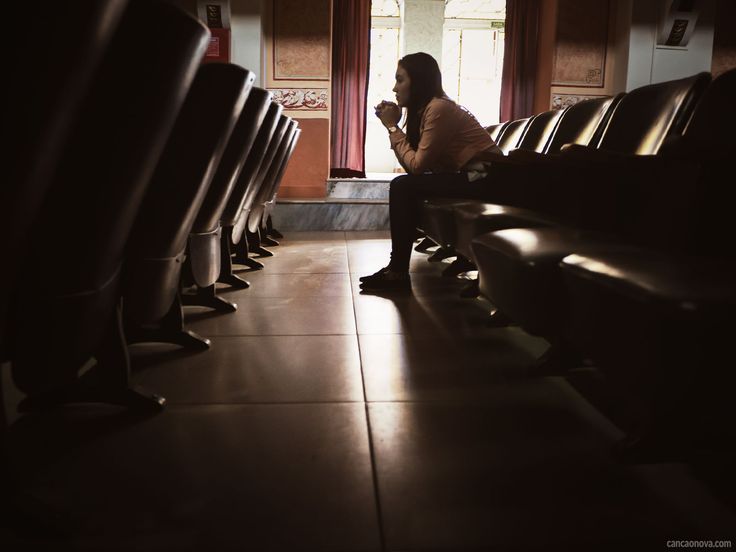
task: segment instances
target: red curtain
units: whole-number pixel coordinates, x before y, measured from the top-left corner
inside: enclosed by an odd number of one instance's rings
[[[527,117],[533,115],[535,80],[537,69],[537,53],[539,18],[539,0],[506,0],[506,15],[503,70],[500,101],[501,121],[507,121]]]
[[[365,177],[365,160],[366,108],[369,69],[371,10],[371,0],[333,0],[332,88],[330,177]]]

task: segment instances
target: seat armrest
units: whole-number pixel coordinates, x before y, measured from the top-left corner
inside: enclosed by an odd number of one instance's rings
[[[672,255],[651,249],[620,245],[603,247],[597,252],[576,253],[563,258],[560,264],[563,272],[578,278],[591,281],[620,293],[649,303],[653,302],[692,312],[711,312],[715,311],[732,312],[736,302],[736,264],[733,260],[679,255]]]

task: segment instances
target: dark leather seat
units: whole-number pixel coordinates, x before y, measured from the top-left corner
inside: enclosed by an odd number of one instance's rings
[[[710,79],[708,74],[700,74],[690,78],[642,87],[631,92],[621,100],[610,120],[601,141],[601,147],[607,145],[620,154],[612,155],[606,151],[586,150],[573,172],[565,170],[550,174],[549,189],[557,188],[563,197],[559,204],[568,203],[566,228],[528,228],[489,233],[472,241],[472,248],[479,267],[481,292],[509,316],[529,331],[557,341],[565,324],[566,301],[558,266],[561,259],[575,250],[587,236],[596,235],[604,239],[667,241],[676,239],[675,235],[662,235],[663,229],[676,227],[671,223],[685,214],[690,200],[688,190],[671,183],[697,179],[697,167],[660,157],[636,155],[643,153],[656,153],[664,140],[680,135],[692,115],[695,103],[701,96]],[[585,174],[597,174],[595,182],[590,182]],[[639,124],[643,120],[648,121],[650,126]]]
[[[501,131],[496,142],[497,146],[507,155],[510,150],[517,148],[526,130],[530,123],[532,118],[528,117],[508,122]]]
[[[11,359],[11,340],[15,322],[9,319],[11,301],[22,302],[17,280],[26,255],[39,252],[28,249],[29,232],[34,225],[63,148],[71,133],[76,117],[93,75],[116,29],[126,5],[126,0],[81,0],[73,3],[47,2],[31,12],[27,4],[18,2],[3,4],[3,15],[8,23],[2,32],[4,92],[0,130],[3,146],[3,182],[0,190],[0,363]],[[39,530],[39,519],[48,519],[48,510],[29,506],[27,493],[20,490],[19,477],[10,460],[3,386],[0,378],[0,519],[5,528],[19,524]],[[33,11],[33,39],[29,40],[29,26],[18,23],[27,19]]]
[[[558,154],[565,144],[577,144],[598,147],[602,135],[615,108],[624,96],[624,92],[614,96],[589,99],[576,103],[565,110],[545,153],[550,154]]]
[[[699,167],[697,178],[683,181],[694,190],[689,196],[689,213],[673,218],[661,234],[675,234],[675,239],[609,245],[587,240],[561,261],[561,272],[568,302],[568,322],[563,329],[566,339],[594,361],[610,379],[619,384],[644,413],[643,426],[636,437],[657,441],[672,448],[673,429],[679,436],[677,445],[715,446],[733,437],[730,427],[733,415],[731,394],[735,381],[729,365],[731,353],[728,347],[733,331],[733,311],[736,294],[736,258],[732,250],[733,227],[730,222],[728,190],[723,185],[722,176],[731,164],[736,145],[733,130],[736,120],[736,108],[732,100],[736,90],[736,69],[717,77],[705,92],[682,138],[674,141],[663,153],[677,159],[687,159]],[[716,434],[729,431],[727,439]]]
[[[239,234],[244,237],[241,250],[236,262],[248,262],[242,259],[242,255],[252,252],[262,256],[271,256],[272,253],[263,248],[260,243],[260,236],[256,233],[249,231],[251,210],[258,205],[258,201],[263,189],[264,182],[286,132],[287,132],[291,118],[279,112],[278,121],[265,150],[253,179],[247,190],[241,213],[233,231],[233,235]]]
[[[425,235],[443,248],[449,249],[445,256],[454,254],[452,247],[455,241],[454,224],[452,213],[452,205],[458,201],[457,198],[427,200],[423,208],[422,219],[420,226]],[[529,117],[508,122],[501,127],[496,143],[505,155],[519,147],[528,129],[532,126],[533,118]],[[529,142],[535,141],[538,135],[543,132],[541,128],[532,132],[534,139]],[[431,260],[438,259],[437,253]]]
[[[565,110],[549,110],[533,116],[518,144],[517,149],[543,153],[547,151],[547,147],[564,111]]]
[[[249,257],[248,243],[245,232],[249,210],[257,194],[259,186],[259,176],[273,138],[281,119],[282,107],[272,102],[268,109],[237,183],[238,189],[242,190],[244,195],[239,204],[225,215],[228,221],[235,221],[230,231],[231,242],[234,247],[233,262],[244,265],[255,270],[263,268],[262,264]]]
[[[196,293],[192,295],[183,295],[184,304],[206,306],[222,312],[234,312],[238,306],[216,295],[215,285],[219,277],[222,264],[221,236],[222,229],[220,222],[236,181],[223,179],[218,186],[211,186],[193,226],[189,241],[189,253],[192,281],[196,286]],[[286,123],[285,116],[279,115],[282,117],[274,134],[282,135]],[[270,161],[268,149],[264,161]],[[250,168],[246,159],[246,166],[243,171]],[[256,178],[256,184],[260,183]]]
[[[611,247],[563,258],[561,272],[571,315],[564,334],[570,343],[592,360],[619,392],[622,401],[637,414],[637,424],[630,429],[624,452],[634,460],[639,455],[687,454],[689,448],[731,448],[734,438],[732,424],[734,413],[732,396],[736,378],[731,367],[732,353],[729,346],[734,331],[733,314],[736,303],[736,263],[733,258],[719,259],[667,254],[652,249]]]
[[[270,199],[265,203],[264,217],[265,221],[264,226],[267,235],[274,234],[274,229],[272,224],[272,214],[275,207],[276,198],[281,182],[291,157],[298,143],[302,131],[297,127],[289,144],[287,150],[276,174],[272,186],[272,191],[270,195]],[[278,237],[284,237],[277,230],[275,233]]]
[[[218,174],[222,173],[222,178],[231,178],[235,183],[221,218],[222,233],[221,240],[221,263],[219,281],[235,287],[247,287],[248,283],[236,276],[233,272],[231,253],[233,241],[233,228],[241,211],[247,189],[252,179],[252,162],[246,169],[246,163],[250,158],[251,152],[257,148],[256,139],[265,120],[272,101],[272,93],[257,87],[252,89],[245,107],[239,119],[218,170]]]
[[[280,181],[278,177],[285,169],[290,151],[293,151],[292,144],[296,135],[297,129],[297,122],[292,119],[288,122],[287,128],[279,144],[275,154],[263,179],[260,191],[251,210],[248,223],[248,230],[253,233],[259,232],[265,227],[265,223],[267,216],[266,210],[268,204],[274,201]]]
[[[24,403],[90,400],[131,404],[142,397],[128,390],[128,360],[120,326],[119,305],[123,253],[141,201],[207,45],[209,32],[198,20],[165,2],[131,0],[102,60],[54,174],[30,244],[36,253],[23,267],[24,280],[19,292],[25,295],[23,307],[15,313],[16,334],[12,362],[14,382],[30,398]],[[98,363],[79,379],[76,374],[93,356]],[[46,274],[48,266],[58,267],[52,280]],[[143,398],[143,405],[161,405],[155,397],[153,403]],[[56,240],[54,247],[48,247],[50,239]]]
[[[0,356],[5,357],[8,353],[4,348],[9,303],[13,294],[22,257],[26,254],[28,233],[35,221],[58,161],[92,77],[116,29],[128,0],[81,0],[72,4],[49,3],[34,15],[34,40],[27,40],[28,27],[21,25],[8,25],[3,34],[5,94],[0,131],[5,150],[3,157],[4,180],[0,190],[0,258],[4,267],[0,271]],[[16,2],[3,6],[7,21],[21,21],[28,15],[27,6]]]
[[[470,244],[473,238],[484,233],[507,228],[548,226],[556,221],[554,216],[531,212],[523,206],[531,207],[544,203],[513,189],[519,179],[518,170],[524,171],[523,181],[545,179],[547,169],[530,164],[543,162],[558,153],[564,144],[594,145],[599,142],[612,111],[624,95],[620,96],[587,100],[571,106],[563,111],[551,137],[541,152],[522,147],[512,151],[509,157],[516,163],[526,164],[523,170],[514,165],[499,167],[487,178],[488,199],[496,195],[495,203],[480,201],[458,203],[452,207],[455,231],[455,249],[474,263]],[[500,184],[504,190],[498,190],[496,184]]]
[[[210,187],[216,181],[225,160],[224,154],[233,142],[231,135],[240,116],[256,74],[233,64],[203,64],[199,70],[158,164],[135,224],[126,256],[125,268],[124,311],[128,341],[165,341],[187,346],[206,346],[208,342],[182,329],[181,303],[178,296],[180,279],[188,237]],[[242,151],[242,140],[236,147]]]
[[[548,156],[558,153],[563,144],[570,143],[585,145],[598,143],[612,111],[624,94],[614,97],[586,100],[561,111],[548,111],[534,117],[517,147],[509,152],[509,159],[514,160],[514,164],[497,166],[484,181],[480,182],[477,197],[490,199],[495,197],[495,202],[490,204],[478,199],[464,199],[428,200],[423,207],[423,222],[434,229],[429,234],[447,247],[451,247],[465,259],[469,269],[474,266],[470,244],[472,238],[485,232],[514,227],[546,226],[555,220],[518,207],[526,202],[513,189],[519,177],[519,170],[525,170],[524,179],[543,178],[545,173],[534,167],[525,167],[530,163],[536,163]],[[520,168],[517,164],[524,164],[525,168]]]
[[[509,123],[506,121],[485,127],[485,129],[489,134],[493,141],[496,142],[501,133],[505,127]]]

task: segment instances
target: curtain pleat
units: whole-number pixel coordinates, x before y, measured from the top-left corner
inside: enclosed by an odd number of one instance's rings
[[[333,0],[332,92],[331,97],[331,138],[330,177],[365,177],[365,157],[366,111],[370,50],[370,22],[371,4],[370,0]]]
[[[500,101],[501,109],[501,122],[527,117],[533,115],[535,82],[537,69],[537,56],[539,21],[539,0],[507,0],[506,15],[503,70]]]

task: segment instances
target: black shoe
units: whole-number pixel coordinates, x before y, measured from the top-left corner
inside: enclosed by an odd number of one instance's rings
[[[408,273],[395,273],[387,270],[383,272],[373,275],[364,281],[360,286],[361,290],[366,291],[407,291],[411,290],[411,283]]]
[[[382,268],[374,274],[360,277],[358,281],[363,282],[369,281],[373,279],[382,275],[389,270],[388,266]]]

